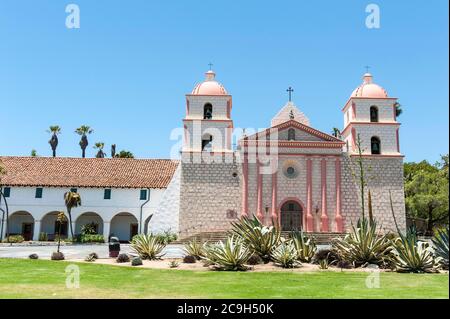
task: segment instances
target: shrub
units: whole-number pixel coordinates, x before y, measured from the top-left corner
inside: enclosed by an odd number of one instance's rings
[[[8,236],[8,238],[4,239],[4,242],[15,243],[20,243],[24,242],[24,237],[21,235],[12,235]]]
[[[29,255],[29,259],[36,260],[39,258],[37,254],[34,253]]]
[[[186,255],[185,257],[184,255],[183,262],[186,263],[196,263],[196,257],[191,255]]]
[[[232,222],[232,234],[241,238],[246,246],[250,249],[251,252],[257,254],[266,262],[270,261],[273,249],[278,246],[281,240],[281,232],[278,226],[264,226],[255,215],[252,219],[245,217],[236,222]]]
[[[399,234],[401,237],[394,241],[393,248],[393,255],[394,253],[393,261],[397,272],[413,272],[415,273],[432,272],[436,271],[436,265],[433,254],[433,250],[427,242],[418,241],[416,229],[413,227],[407,231],[406,235]]]
[[[104,243],[104,236],[99,234],[84,234],[80,236],[80,242],[83,243]]]
[[[48,241],[48,234],[44,232],[41,232],[39,235],[38,240],[41,241]]]
[[[133,237],[133,239],[131,242],[131,248],[143,259],[147,259],[151,260],[158,259],[162,257],[162,250],[165,248],[166,244],[162,242],[159,238],[152,235],[141,234]]]
[[[134,257],[131,262],[131,265],[134,266],[138,266],[143,265],[142,259],[139,257]]]
[[[437,261],[443,269],[448,270],[449,268],[449,229],[448,227],[444,229],[440,229],[436,230],[435,234],[432,240],[434,245],[435,251],[434,251]]]
[[[298,262],[297,255],[293,242],[289,240],[281,243],[272,253],[272,258],[276,265],[285,268],[294,268],[300,266],[300,263]]]
[[[128,255],[123,253],[124,254],[119,254],[116,260],[117,263],[125,263],[130,261],[130,259]]]
[[[352,263],[357,267],[367,264],[375,264],[384,267],[389,264],[392,249],[391,242],[385,235],[380,235],[377,229],[377,225],[375,221],[369,221],[365,218],[358,220],[357,227],[352,226],[352,231],[342,239],[335,240],[332,244],[340,258],[340,259],[348,261]]]
[[[97,258],[98,260],[98,256],[97,253],[93,252],[94,253],[90,253],[85,259],[85,261],[90,262],[94,262]]]
[[[249,265],[255,265],[262,264],[263,262],[263,261],[260,256],[256,254],[252,254],[248,260],[247,263]]]
[[[291,232],[292,243],[293,242],[295,249],[297,253],[297,259],[301,261],[301,262],[310,263],[313,258],[317,250],[316,244],[315,244],[313,240],[309,238],[301,231]]]
[[[82,225],[81,230],[81,235],[95,235],[96,233],[96,229],[98,228],[98,224],[97,224],[93,222],[91,223],[87,223],[89,224]]]
[[[171,230],[166,230],[161,234],[153,235],[153,236],[158,238],[161,242],[167,245],[168,244],[176,240],[177,240],[177,234],[170,231]]]
[[[319,260],[319,269],[320,269],[324,270],[329,268],[329,264],[328,259],[323,259]]]
[[[180,266],[178,265],[180,265],[178,261],[170,261],[169,263],[169,267],[172,268],[176,268]]]
[[[240,238],[236,236],[232,236],[227,238],[224,242],[218,242],[217,244],[209,245],[206,250],[206,260],[209,262],[217,269],[230,271],[247,270],[247,268],[245,265],[251,255],[251,251],[245,246],[244,241]]]
[[[184,250],[188,255],[193,256],[198,260],[205,256],[205,245],[196,239],[194,239],[185,244],[184,249]]]
[[[64,254],[61,252],[53,252],[51,256],[51,260],[60,261],[60,260],[64,260],[65,258]]]

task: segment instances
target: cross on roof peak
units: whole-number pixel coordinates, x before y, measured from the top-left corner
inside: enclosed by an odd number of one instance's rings
[[[289,96],[289,102],[293,101],[292,100],[292,92],[293,92],[295,91],[291,88],[293,87],[289,87],[286,91],[288,92]]]

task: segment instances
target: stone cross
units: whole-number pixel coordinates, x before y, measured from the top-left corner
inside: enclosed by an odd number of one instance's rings
[[[293,87],[289,87],[286,91],[288,92],[289,96],[289,102],[291,102],[292,98],[292,92],[293,92],[295,91],[291,88]]]

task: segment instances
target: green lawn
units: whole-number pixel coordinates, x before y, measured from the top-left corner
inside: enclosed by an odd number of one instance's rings
[[[65,284],[66,278],[65,267],[70,263],[40,260],[0,259],[0,298],[449,298],[449,274],[411,274],[381,273],[380,288],[366,288],[367,273],[357,272],[333,272],[329,271],[309,273],[277,272],[196,272],[192,271],[143,269],[95,264],[79,263],[80,271],[80,289],[68,289]]]

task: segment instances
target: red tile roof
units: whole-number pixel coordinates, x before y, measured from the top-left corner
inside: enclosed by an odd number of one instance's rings
[[[6,166],[7,174],[0,178],[3,185],[12,186],[38,186],[61,187],[98,187],[103,188],[107,187],[114,188],[166,188],[168,185],[179,163],[168,159],[129,159],[125,158],[103,159],[93,158],[35,157],[0,157],[0,161]]]

